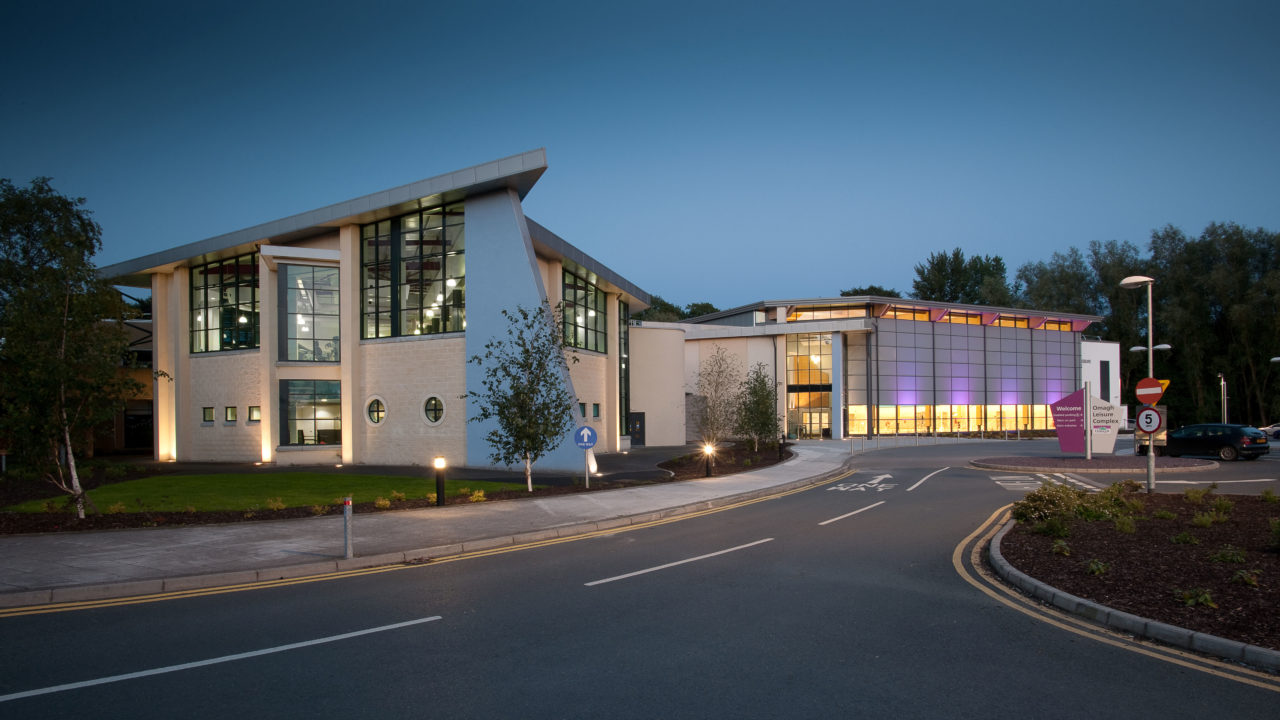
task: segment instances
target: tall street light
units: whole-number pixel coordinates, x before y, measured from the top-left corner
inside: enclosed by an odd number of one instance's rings
[[[1152,277],[1136,275],[1124,278],[1119,284],[1122,289],[1137,289],[1145,286],[1147,293],[1148,314],[1147,331],[1148,377],[1154,378],[1153,311],[1152,288],[1155,281]],[[1146,492],[1154,493],[1155,477],[1155,440],[1154,433],[1150,433],[1148,439]]]
[[[1226,425],[1228,416],[1227,407],[1227,393],[1225,377],[1223,373],[1218,373],[1217,375],[1220,381],[1221,423]]]

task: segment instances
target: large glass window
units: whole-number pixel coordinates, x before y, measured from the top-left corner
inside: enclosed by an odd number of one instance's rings
[[[464,207],[461,203],[429,209],[363,226],[361,230],[362,298],[362,337],[369,338],[418,335],[461,331],[465,329],[465,242]]]
[[[340,333],[339,272],[336,267],[291,265],[283,265],[280,290],[283,313],[283,359],[294,361],[337,362],[340,358]]]
[[[259,344],[258,254],[253,253],[193,267],[190,272],[190,352],[197,353],[256,348]]]
[[[832,362],[831,334],[796,334],[787,336],[787,385],[824,385],[829,386],[831,382]]]
[[[619,327],[619,432],[623,435],[629,435],[629,400],[630,396],[629,379],[630,375],[629,358],[629,334],[630,320],[629,307],[626,302],[620,300],[618,317]]]
[[[816,320],[825,320],[867,317],[869,313],[867,304],[853,305],[798,306],[793,308],[786,317],[786,322],[794,322]]]
[[[575,272],[566,267],[563,274],[564,317],[563,321],[565,341],[568,346],[599,352],[607,352],[607,325],[606,294],[597,287],[595,275],[585,271]]]
[[[787,431],[789,436],[795,438],[813,438],[830,437],[830,416],[832,381],[832,336],[829,332],[787,335]]]
[[[281,445],[336,445],[341,443],[341,394],[339,381],[307,380],[283,380],[281,384],[280,398],[281,410]]]

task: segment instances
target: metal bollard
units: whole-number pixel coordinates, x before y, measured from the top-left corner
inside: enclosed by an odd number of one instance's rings
[[[352,498],[348,496],[344,498],[344,555],[345,559],[353,559],[353,551],[351,531],[352,505]]]

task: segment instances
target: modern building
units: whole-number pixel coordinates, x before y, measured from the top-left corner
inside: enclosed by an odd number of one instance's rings
[[[1102,366],[1118,390],[1118,351],[1114,343],[1098,343],[1086,352],[1081,333],[1100,317],[1083,315],[866,296],[763,301],[677,323],[641,322],[631,329],[632,389],[632,443],[667,444],[697,440],[693,405],[701,362],[722,347],[744,374],[759,362],[774,377],[779,397],[778,412],[789,438],[839,438],[850,435],[1015,431],[1053,429],[1049,404],[1082,387],[1084,359],[1088,358],[1095,374]],[[672,377],[684,378],[679,385],[667,381]]]
[[[501,311],[564,302],[564,335],[579,357],[565,380],[578,403],[581,422],[596,428],[601,452],[626,450],[629,383],[627,352],[630,314],[648,306],[649,296],[620,275],[524,215],[522,201],[547,168],[544,150],[535,150],[137,258],[101,270],[119,285],[147,288],[152,292],[155,454],[161,460],[276,462],[280,464],[426,464],[441,455],[452,465],[489,466],[488,424],[468,421],[475,415],[467,391],[479,387],[484,368],[468,361],[510,326]],[[582,469],[582,452],[567,440],[555,454],[540,461],[541,468]]]

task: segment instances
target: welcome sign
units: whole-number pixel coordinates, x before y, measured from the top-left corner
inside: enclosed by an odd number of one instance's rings
[[[1090,440],[1092,452],[1107,454],[1113,453],[1118,432],[1123,419],[1119,407],[1097,397],[1088,396],[1089,412],[1085,413],[1085,390],[1081,389],[1051,404],[1051,411],[1057,431],[1061,451],[1065,453],[1086,453],[1086,425],[1091,435]]]

